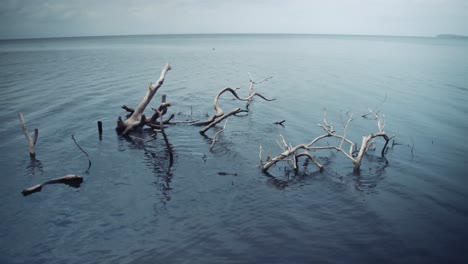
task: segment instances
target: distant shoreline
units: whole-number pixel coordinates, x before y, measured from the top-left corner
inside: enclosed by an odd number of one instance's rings
[[[36,40],[66,39],[91,38],[107,38],[130,37],[148,37],[155,36],[166,37],[189,36],[199,37],[212,36],[227,36],[225,37],[234,36],[294,36],[304,36],[327,37],[353,37],[358,38],[362,37],[369,38],[375,37],[376,38],[432,38],[455,39],[468,39],[468,36],[463,35],[451,34],[441,34],[434,36],[419,36],[401,35],[403,36],[395,35],[374,35],[352,34],[325,34],[303,33],[186,33],[176,33],[172,34],[145,34],[123,35],[111,35],[69,36],[55,36],[24,38],[20,38],[0,39],[0,41]]]
[[[451,34],[440,34],[435,37],[440,38],[458,39],[468,39],[468,36],[463,35]]]
[[[395,35],[375,35],[353,34],[325,34],[303,33],[186,33],[188,34],[180,33],[176,33],[172,34],[145,34],[123,35],[107,35],[75,36],[52,36],[42,37],[22,38],[0,39],[0,41],[28,40],[65,39],[88,38],[101,38],[124,37],[142,37],[159,36],[163,37],[190,36],[198,37],[209,36],[260,36],[305,36],[328,37],[376,37],[399,38],[433,38],[433,36],[413,36],[405,35],[401,36]],[[438,35],[439,37],[444,35]]]

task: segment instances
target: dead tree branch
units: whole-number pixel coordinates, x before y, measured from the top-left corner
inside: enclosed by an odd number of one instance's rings
[[[125,105],[124,104],[121,108],[125,110],[130,113],[130,115],[134,113],[135,111],[136,110]]]
[[[363,136],[361,146],[358,152],[356,150],[356,144],[347,138],[346,137],[347,131],[350,124],[353,119],[353,115],[348,115],[348,119],[346,123],[343,123],[343,135],[338,134],[335,130],[332,124],[327,122],[326,110],[324,114],[323,124],[319,124],[325,133],[317,137],[308,143],[306,144],[300,144],[293,147],[287,144],[283,136],[281,134],[280,136],[283,147],[283,152],[276,156],[262,163],[262,170],[265,172],[279,161],[291,161],[293,169],[297,170],[297,159],[303,156],[308,157],[321,171],[324,167],[307,151],[315,151],[327,149],[333,149],[341,153],[346,157],[351,160],[354,166],[354,170],[357,171],[360,169],[362,158],[369,148],[371,140],[376,138],[381,137],[386,141],[381,153],[382,157],[384,157],[386,147],[390,139],[384,131],[384,123],[381,116],[369,109],[371,115],[373,115],[375,120],[377,120],[378,132]],[[324,139],[329,137],[339,139],[339,145],[334,145],[330,144],[315,146]],[[349,145],[349,151],[347,151],[343,148],[345,143]],[[303,152],[297,155],[298,150],[306,150]]]
[[[260,94],[255,92],[251,94],[245,98],[241,97],[235,92],[240,88],[231,89],[233,88],[226,87],[219,92],[215,97],[213,104],[216,114],[212,115],[207,121],[197,122],[192,125],[206,126],[199,132],[204,133],[209,129],[231,115],[233,115],[242,112],[247,112],[247,110],[242,110],[238,107],[226,115],[225,116],[224,112],[220,106],[219,108],[219,98],[222,94],[226,92],[230,92],[235,98],[241,101],[247,101],[256,96],[257,96],[267,101],[272,101],[276,99],[270,99]]]
[[[119,117],[117,121],[117,131],[121,131],[124,135],[135,128],[140,127],[144,124],[146,119],[143,113],[145,109],[157,91],[162,85],[164,81],[165,77],[167,73],[171,68],[169,64],[166,64],[162,71],[160,76],[158,80],[154,84],[150,84],[147,93],[131,115],[128,119],[124,121]]]
[[[22,113],[18,113],[18,117],[19,117],[22,129],[25,136],[28,141],[29,147],[29,153],[31,158],[34,158],[35,156],[35,145],[37,141],[38,135],[38,128],[35,128],[34,133],[34,137],[32,138],[29,133],[25,125],[25,124]]]
[[[83,177],[78,175],[66,175],[64,176],[59,178],[55,178],[47,181],[41,184],[36,185],[29,188],[24,189],[22,192],[23,196],[26,196],[36,192],[40,192],[41,191],[43,186],[50,184],[56,184],[61,183],[77,188],[80,186],[83,181]]]

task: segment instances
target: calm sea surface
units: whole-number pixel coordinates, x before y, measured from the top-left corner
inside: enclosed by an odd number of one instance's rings
[[[431,38],[299,35],[171,35],[159,36],[99,37],[0,41],[0,201],[0,263],[463,263],[468,257],[468,48],[468,41]],[[166,129],[176,157],[171,169],[162,137],[150,142],[152,131],[146,130],[133,133],[133,139],[122,138],[114,130],[117,117],[126,115],[120,105],[136,106],[144,95],[150,82],[156,81],[166,61],[173,67],[151,105],[157,106],[163,92],[174,105],[169,109],[177,121],[206,118],[213,113],[213,97],[224,87],[239,87],[241,96],[248,95],[249,71],[255,80],[274,77],[254,87],[258,92],[278,100],[269,103],[256,97],[247,116],[229,118],[226,128],[210,151],[211,139],[218,130],[212,129],[203,136],[198,133],[199,127],[183,124],[172,125]],[[277,143],[281,133],[291,145],[308,142],[322,133],[317,124],[322,122],[324,108],[337,131],[342,131],[342,121],[349,110],[355,118],[346,134],[359,144],[363,135],[377,131],[377,124],[360,116],[379,105],[385,119],[385,130],[398,143],[389,150],[385,160],[378,156],[383,142],[377,141],[377,150],[366,155],[360,174],[353,173],[352,163],[334,150],[316,153],[326,168],[321,174],[313,165],[302,166],[296,175],[286,163],[277,164],[267,176],[259,168],[259,145],[272,157],[282,152]],[[23,198],[22,189],[67,174],[81,174],[85,179],[80,188],[58,185],[45,186],[41,192]],[[40,128],[36,148],[37,160],[30,160],[27,143],[16,115],[22,111],[29,131]],[[221,96],[220,105],[226,112],[246,105],[228,94]],[[87,173],[88,160],[72,141],[72,135],[91,158],[92,166]],[[100,119],[103,123],[104,133],[100,141],[96,123]],[[272,123],[286,119],[284,128]]]

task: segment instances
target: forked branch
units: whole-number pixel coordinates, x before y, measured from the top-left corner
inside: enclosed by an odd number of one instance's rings
[[[29,153],[31,158],[34,158],[35,156],[35,145],[37,141],[38,135],[38,128],[35,128],[34,133],[34,137],[31,137],[25,125],[24,119],[22,113],[18,113],[18,117],[19,117],[22,129],[23,132],[28,142],[29,146]]]
[[[266,101],[272,101],[276,99],[271,99],[264,96],[260,94],[255,92],[244,98],[239,96],[236,91],[240,88],[234,88],[227,87],[223,89],[215,96],[213,104],[216,113],[207,120],[205,121],[195,123],[192,125],[206,126],[200,130],[200,133],[205,133],[209,129],[223,120],[228,117],[235,114],[242,112],[247,112],[247,110],[241,110],[241,108],[237,108],[232,111],[225,116],[224,112],[220,106],[219,108],[219,98],[222,94],[226,92],[230,92],[237,100],[244,101],[248,101],[255,96],[259,97]]]

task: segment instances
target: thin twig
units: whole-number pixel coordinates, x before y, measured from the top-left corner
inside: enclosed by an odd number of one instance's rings
[[[71,136],[74,142],[77,146],[86,156],[88,160],[88,167],[85,173],[88,174],[92,163],[87,152],[82,149],[79,145],[75,139],[73,133],[72,136]]]
[[[225,131],[227,123],[229,119],[230,118],[227,118],[223,126],[223,128],[216,133],[213,138],[212,141],[210,148],[210,150],[212,149],[217,140],[217,136],[222,132]]]

